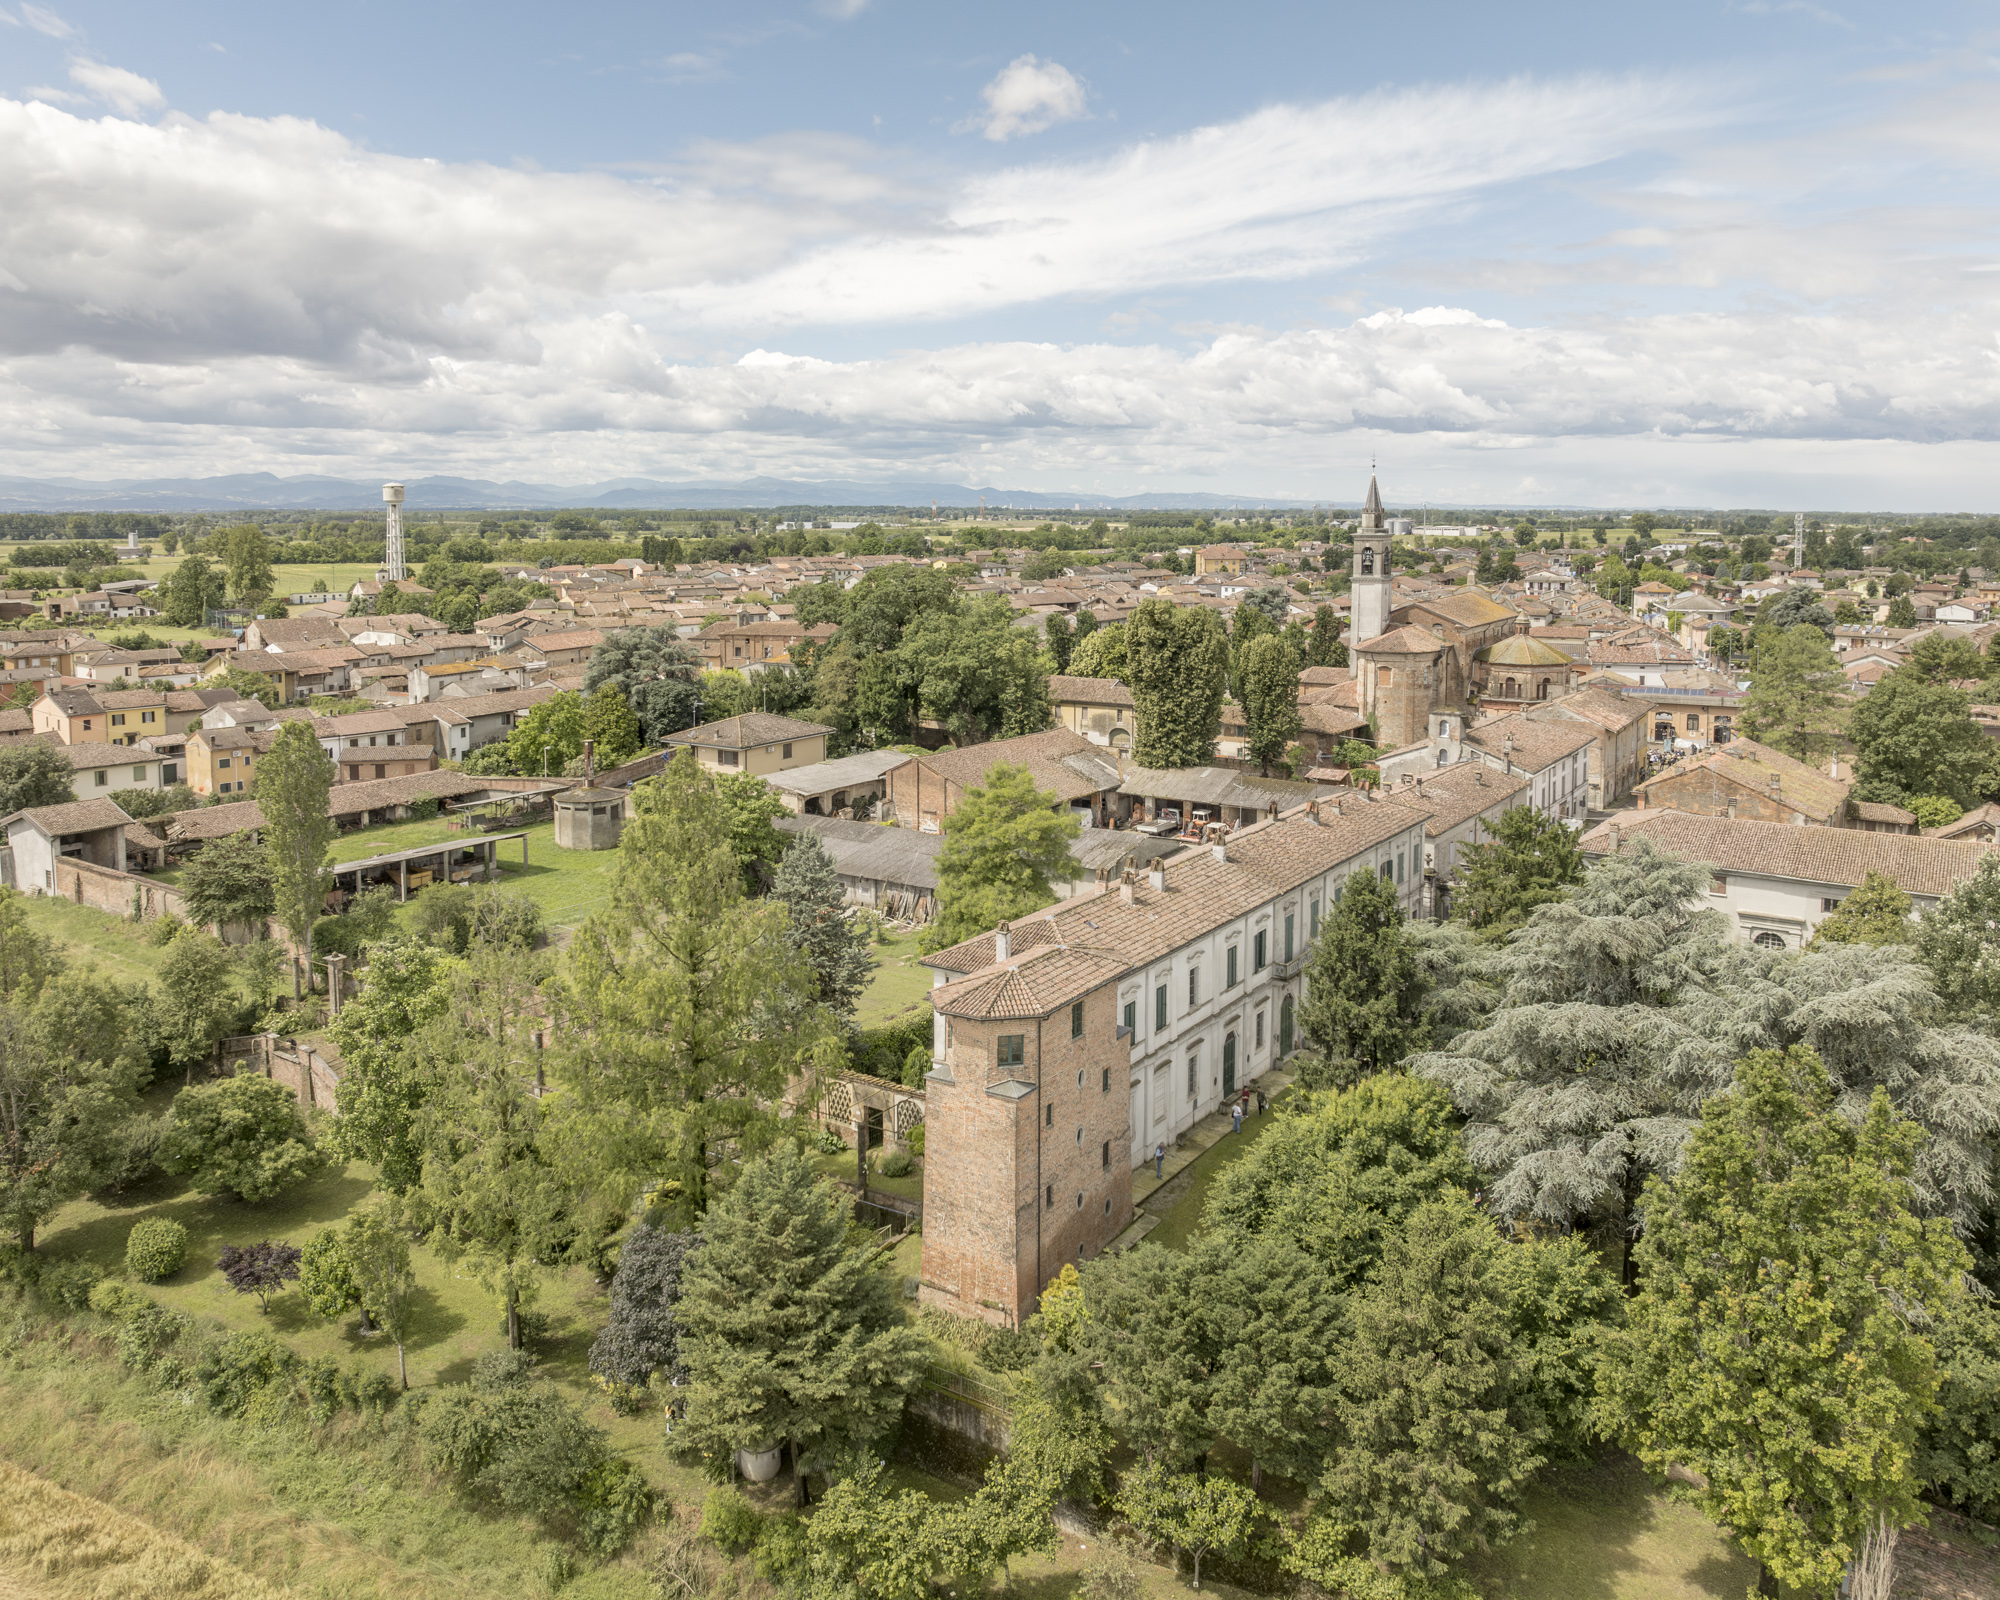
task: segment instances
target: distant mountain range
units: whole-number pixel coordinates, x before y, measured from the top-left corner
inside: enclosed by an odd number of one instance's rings
[[[1112,497],[987,488],[923,481],[826,481],[759,477],[735,483],[624,478],[573,486],[436,476],[406,481],[406,507],[424,510],[536,511],[557,508],[618,510],[807,507],[826,509],[954,508],[1027,509],[1053,512],[1158,510],[1281,509],[1318,505],[1358,509],[1359,501],[1317,501],[1266,497],[1160,493]],[[109,511],[242,512],[288,510],[378,510],[382,505],[380,484],[313,475],[285,476],[251,473],[213,477],[98,480],[0,477],[0,511]]]

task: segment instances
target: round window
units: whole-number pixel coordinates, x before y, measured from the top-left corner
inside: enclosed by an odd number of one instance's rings
[[[1754,935],[1752,942],[1756,948],[1771,950],[1782,950],[1786,948],[1786,942],[1782,935],[1766,930]]]

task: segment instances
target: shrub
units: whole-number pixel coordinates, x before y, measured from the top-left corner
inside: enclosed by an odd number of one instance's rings
[[[337,1318],[360,1304],[359,1290],[345,1252],[344,1229],[337,1226],[323,1229],[309,1240],[299,1256],[299,1281],[302,1297],[316,1316],[329,1320]]]
[[[271,1334],[260,1329],[234,1334],[204,1352],[196,1363],[194,1375],[212,1409],[226,1416],[241,1416],[259,1391],[289,1375],[298,1359]]]
[[[364,928],[355,918],[346,915],[330,914],[316,919],[311,930],[311,942],[313,953],[317,956],[339,954],[352,959],[359,955],[364,941]]]
[[[838,1135],[824,1127],[819,1127],[812,1136],[813,1143],[817,1153],[824,1155],[838,1154],[847,1148],[845,1141]]]
[[[150,1181],[160,1175],[159,1151],[165,1132],[165,1120],[143,1113],[138,1113],[126,1119],[116,1132],[119,1155],[103,1188],[115,1193]]]
[[[120,1362],[135,1373],[152,1373],[167,1352],[194,1328],[193,1318],[186,1313],[147,1300],[125,1313],[117,1336]]]
[[[655,1513],[655,1495],[642,1474],[628,1459],[613,1456],[594,1467],[583,1480],[576,1510],[579,1537],[586,1550],[596,1559],[607,1559],[619,1553]]]
[[[981,1365],[994,1372],[1024,1372],[1034,1364],[1040,1350],[1039,1339],[1013,1328],[994,1327],[984,1341],[978,1356]]]
[[[464,954],[470,942],[474,907],[474,893],[468,885],[436,884],[419,892],[414,917],[415,930],[422,938],[455,954]]]
[[[504,890],[492,885],[482,885],[473,890],[469,931],[470,942],[502,948],[531,950],[541,942],[543,929],[541,907],[527,895]]]
[[[1118,1543],[1102,1543],[1085,1563],[1080,1588],[1084,1600],[1139,1600],[1143,1587],[1138,1567],[1129,1551]]]
[[[49,1305],[72,1311],[82,1311],[89,1306],[91,1294],[103,1277],[101,1269],[88,1261],[67,1261],[45,1267],[37,1284],[38,1292]]]
[[[150,1303],[146,1297],[130,1289],[116,1280],[104,1279],[92,1287],[89,1297],[90,1309],[103,1316],[118,1319],[140,1306]]]
[[[314,1357],[305,1361],[299,1372],[299,1386],[304,1395],[311,1420],[323,1426],[343,1407],[356,1404],[356,1381],[330,1357]]]
[[[128,1270],[142,1282],[161,1282],[177,1273],[184,1263],[187,1249],[187,1231],[181,1223],[170,1218],[154,1217],[143,1219],[135,1224],[128,1235],[125,1257]]]
[[[711,1490],[704,1500],[699,1532],[725,1553],[734,1556],[753,1550],[760,1540],[766,1520],[741,1494],[732,1488],[718,1487]]]
[[[380,1414],[386,1412],[396,1404],[401,1392],[396,1381],[385,1372],[371,1369],[359,1376],[354,1385],[354,1400],[357,1407],[365,1412]]]
[[[590,1348],[589,1369],[607,1382],[634,1387],[643,1386],[655,1371],[674,1379],[686,1375],[678,1354],[678,1327],[674,1312],[687,1259],[700,1242],[697,1237],[642,1223],[633,1228],[623,1244],[613,1282],[608,1324]]]
[[[244,1075],[182,1089],[174,1098],[171,1124],[161,1142],[160,1161],[167,1172],[186,1176],[200,1193],[234,1195],[250,1203],[270,1198],[319,1171],[322,1160],[311,1141],[295,1097],[283,1086],[262,1076]]]
[[[924,1154],[925,1128],[922,1123],[918,1123],[905,1136],[907,1146],[911,1154],[921,1160]]]
[[[552,1593],[558,1593],[576,1576],[576,1565],[574,1556],[567,1548],[558,1544],[550,1544],[543,1547],[540,1563],[540,1575],[543,1585]]]
[[[154,920],[147,934],[149,943],[156,947],[164,947],[188,927],[188,923],[173,913],[169,912],[163,914]]]
[[[755,1563],[759,1574],[769,1582],[789,1593],[803,1588],[807,1573],[807,1546],[805,1522],[793,1512],[767,1520],[755,1551]]]
[[[913,1169],[914,1163],[911,1156],[903,1150],[891,1150],[881,1158],[879,1166],[880,1173],[885,1177],[900,1178],[909,1175]]]

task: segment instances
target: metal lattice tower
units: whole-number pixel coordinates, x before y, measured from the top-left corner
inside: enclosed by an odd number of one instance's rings
[[[385,560],[382,575],[384,581],[407,581],[408,576],[405,558],[401,519],[401,506],[404,499],[404,484],[387,482],[383,487],[386,516],[386,535]]]
[[[1793,548],[1793,567],[1802,566],[1804,559],[1805,515],[1801,512],[1795,514]]]

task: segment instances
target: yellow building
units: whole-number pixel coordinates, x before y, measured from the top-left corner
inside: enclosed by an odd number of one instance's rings
[[[665,743],[674,754],[685,745],[693,748],[702,767],[721,772],[748,772],[760,775],[825,761],[827,736],[832,728],[773,714],[747,713],[673,734]]]
[[[1242,574],[1247,568],[1249,553],[1240,547],[1214,545],[1196,550],[1195,556],[1195,576],[1216,574]]]

